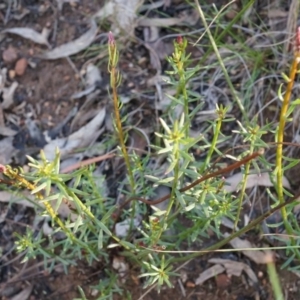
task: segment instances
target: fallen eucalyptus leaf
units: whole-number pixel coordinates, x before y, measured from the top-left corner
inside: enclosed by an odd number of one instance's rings
[[[122,237],[126,237],[130,228],[130,223],[132,222],[128,219],[121,222],[116,223],[115,230],[115,232],[116,236],[122,238]],[[141,223],[141,218],[140,216],[133,218],[133,225],[134,227],[138,227]]]
[[[213,266],[201,273],[199,277],[196,279],[195,283],[196,285],[200,285],[202,284],[209,279],[214,277],[219,274],[224,272],[225,268],[221,265],[219,264],[217,264]]]
[[[154,189],[153,192],[153,196],[149,199],[151,200],[155,200],[163,197],[170,194],[171,191],[169,187],[162,185],[160,185]],[[160,203],[153,205],[157,208],[162,211],[166,211],[169,204],[169,199],[167,199],[167,200]]]
[[[17,134],[17,131],[14,130],[8,127],[4,126],[0,126],[0,135],[7,136],[13,136]]]
[[[17,150],[14,148],[13,143],[13,137],[11,136],[9,137],[3,138],[0,142],[0,162],[5,165],[11,163],[12,159],[12,157],[15,153]]]
[[[95,13],[93,17],[95,18],[104,19],[112,15],[114,10],[115,4],[113,1],[108,1],[110,2],[106,2],[104,6],[102,6],[100,10]]]
[[[40,58],[49,60],[53,60],[73,55],[87,48],[94,40],[96,36],[98,28],[96,23],[94,19],[91,19],[91,26],[89,30],[80,37],[77,39],[71,42],[64,44],[53,49],[41,55]]]
[[[180,25],[184,20],[184,18],[140,18],[137,23],[139,25],[137,26],[150,27],[168,27],[176,25]]]
[[[31,295],[34,285],[29,285],[28,287],[24,288],[21,292],[14,296],[15,297],[9,298],[12,300],[22,300],[29,299],[30,294]]]
[[[2,93],[3,93],[2,96],[3,99],[2,106],[3,109],[6,109],[12,106],[13,102],[13,100],[14,94],[18,86],[18,83],[14,81],[8,88],[3,88]]]
[[[136,23],[137,15],[137,11],[139,7],[143,4],[144,0],[114,0],[107,2],[93,17],[103,19],[111,16],[112,26],[111,30],[116,36],[122,31],[129,35],[133,35],[134,30],[137,25]]]
[[[40,201],[35,204],[36,198],[36,197],[26,190],[22,191],[18,192],[18,194],[12,194],[11,192],[5,191],[0,191],[0,202],[9,203],[14,203],[26,206],[27,207],[31,207],[33,208],[37,206],[37,203],[40,207],[44,207],[44,203]],[[74,214],[66,202],[67,201],[62,201],[61,204],[57,210],[57,212],[61,217],[66,218],[70,217],[71,220],[74,221],[78,218],[77,214]],[[54,210],[56,207],[56,201],[51,201],[49,202]],[[73,202],[69,202],[69,204],[73,209],[74,207]]]
[[[257,247],[253,247],[253,246],[249,241],[240,239],[241,238],[234,238],[229,242],[231,246],[235,249],[241,249],[241,252],[257,264],[266,264],[272,262],[273,262],[273,255],[271,251],[263,251],[257,250]],[[230,235],[226,232],[223,236],[227,237]]]
[[[240,277],[243,271],[247,273],[248,277],[250,278],[253,283],[258,283],[258,279],[253,270],[246,264],[242,262],[239,262],[227,259],[215,258],[213,258],[208,260],[208,262],[218,264],[220,264],[225,268],[226,272],[229,276],[235,276]]]
[[[98,113],[89,123],[82,127],[76,132],[75,132],[68,137],[64,138],[57,139],[52,141],[44,147],[44,153],[48,160],[53,160],[55,157],[55,150],[57,147],[60,149],[61,159],[65,158],[75,150],[74,149],[87,147],[95,138],[95,136],[99,135],[101,131],[99,130],[104,120],[106,113],[105,108],[102,108]]]
[[[18,35],[24,38],[32,41],[38,44],[46,45],[46,46],[50,47],[49,42],[48,44],[47,38],[46,36],[30,28],[18,27],[14,27],[16,28],[11,28],[3,30],[1,33],[9,33]]]
[[[0,94],[2,94],[2,100],[3,98],[2,105],[1,103],[3,109],[6,109],[13,105],[13,101],[14,93],[15,93],[17,86],[18,88],[18,84],[15,80],[9,87],[6,87],[7,81],[7,70],[8,69],[4,68],[0,70]]]
[[[85,90],[73,94],[72,99],[78,99],[91,93],[96,89],[98,83],[99,84],[102,80],[102,79],[99,68],[93,64],[89,64],[87,67],[86,72],[85,84],[86,86]]]
[[[258,185],[259,186],[271,187],[274,185],[273,184],[270,179],[269,173],[263,173],[259,174],[248,174],[247,179],[246,188],[251,188]],[[239,172],[228,178],[227,177],[225,181],[224,190],[227,192],[234,192],[238,190],[239,185],[242,181],[243,177],[243,173]],[[283,178],[282,182],[284,187],[288,189],[292,189],[286,177],[283,177]],[[255,171],[251,170],[250,173]]]

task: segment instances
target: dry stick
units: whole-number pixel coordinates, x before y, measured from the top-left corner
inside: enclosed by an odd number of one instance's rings
[[[283,146],[280,142],[283,142],[286,121],[290,100],[296,76],[298,72],[298,67],[300,63],[300,27],[298,27],[295,43],[296,47],[294,54],[294,58],[291,67],[285,94],[283,98],[281,110],[280,114],[280,118],[277,130],[277,140],[279,143],[277,146],[276,153],[277,185],[276,186],[277,195],[278,199],[281,204],[285,202],[284,198],[284,194],[282,180],[284,171],[282,166],[283,158]],[[281,211],[283,223],[286,230],[289,235],[292,235],[293,229],[288,220],[286,207],[282,205]],[[295,244],[294,238],[290,238],[293,245]],[[300,259],[300,255],[298,251],[296,254],[297,258]]]
[[[83,167],[108,159],[112,158],[116,156],[113,152],[115,152],[116,151],[112,151],[103,155],[84,160],[80,162],[76,163],[61,170],[60,173],[68,173],[80,168]],[[225,154],[233,150],[240,148],[245,148],[250,147],[247,145],[240,145],[229,149],[223,153]],[[281,142],[281,144],[286,145],[298,147],[300,147],[300,144],[296,143],[288,142]],[[131,148],[131,150],[141,151],[144,153],[148,154],[148,151],[145,151],[138,148]],[[280,143],[276,142],[269,142],[268,145],[277,145]],[[218,158],[214,163],[214,165],[221,160],[224,155]]]
[[[74,164],[63,169],[60,173],[68,173],[75,170],[80,168],[86,166],[111,158],[115,156],[117,156],[113,153],[107,153],[107,154],[99,156],[84,160],[80,162]]]
[[[41,266],[44,266],[45,262],[43,261],[41,261],[34,265],[29,267],[26,269],[23,267],[20,272],[16,274],[6,282],[4,282],[0,289],[0,294],[3,292],[7,285],[13,284],[24,280],[27,280],[36,275],[40,274],[40,272],[37,274],[38,273],[32,274],[34,275],[29,275],[25,278],[22,278],[22,276],[24,276],[31,272],[35,271],[33,270]],[[51,258],[46,262],[50,263],[56,260],[54,259],[56,258]],[[59,266],[63,264],[59,264],[58,266]],[[23,266],[26,266],[26,262],[25,265]],[[40,271],[43,272],[45,271]]]

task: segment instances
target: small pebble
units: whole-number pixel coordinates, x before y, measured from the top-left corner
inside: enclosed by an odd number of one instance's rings
[[[230,285],[230,278],[225,274],[220,274],[215,277],[217,287],[221,289],[225,289],[226,288]]]
[[[195,287],[195,283],[194,283],[191,281],[187,281],[186,283],[186,287],[190,288],[194,288]]]
[[[26,59],[24,58],[22,58],[18,60],[15,66],[15,69],[16,75],[21,76],[25,73],[28,63]]]
[[[225,15],[227,19],[231,20],[235,18],[238,12],[238,7],[236,3],[233,3],[226,14]]]
[[[9,49],[8,47],[7,49],[3,51],[2,55],[3,61],[9,64],[15,62],[17,59],[18,58],[16,49],[14,47],[10,46],[9,45]]]
[[[15,70],[11,69],[10,71],[9,69],[9,77],[10,79],[14,79],[16,75],[16,74]]]

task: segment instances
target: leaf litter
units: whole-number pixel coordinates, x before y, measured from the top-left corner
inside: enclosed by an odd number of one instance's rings
[[[270,250],[264,251],[258,250],[258,248],[253,246],[253,244],[247,240],[244,240],[240,238],[234,238],[228,243],[235,249],[241,249],[241,252],[257,264],[267,264],[274,261],[274,253]],[[228,233],[224,233],[224,237],[228,237],[229,235]]]
[[[139,7],[143,4],[144,0],[111,0],[104,5],[100,10],[95,13],[94,18],[102,20],[109,18],[111,22],[112,26],[111,30],[117,37],[121,32],[128,35],[133,36],[135,27],[137,26],[137,12]]]
[[[250,171],[247,177],[246,186],[247,189],[250,188],[257,186],[271,187],[274,186],[270,178],[270,174],[266,172],[258,174],[257,174],[255,170],[251,170],[253,171]],[[225,179],[224,191],[229,192],[234,192],[238,191],[240,185],[243,179],[243,173],[239,172]],[[291,188],[290,184],[288,180],[284,175],[283,178],[282,183],[284,187],[290,190]]]
[[[25,28],[22,27],[18,28],[14,28],[6,29],[1,32],[1,34],[7,33],[14,34],[18,35],[24,38],[32,41],[38,44],[45,45],[50,48],[50,45],[47,39],[48,37],[48,32],[46,31],[41,32],[43,33],[38,33],[38,32],[30,28]]]
[[[13,104],[14,103],[13,100],[15,92],[19,84],[17,83],[19,82],[14,81],[7,87],[8,84],[7,79],[7,70],[6,68],[2,68],[0,71],[0,93],[2,96],[3,101],[2,101],[1,105],[2,109],[6,109],[10,108]]]
[[[239,176],[238,174],[233,175],[236,176],[231,178],[232,177],[227,178],[227,182],[229,184],[225,186],[224,189],[229,192],[233,192],[238,191],[239,185],[243,177],[243,176],[240,172]],[[250,174],[248,178],[247,187],[248,188],[249,188],[260,185],[268,187],[272,186],[272,184],[268,176],[264,177],[262,181],[266,183],[260,183],[258,177],[261,175],[256,175],[252,177],[250,176],[254,174]],[[75,94],[78,98],[78,99],[82,97],[90,97],[95,91],[95,85],[94,87],[92,83],[91,85],[87,84],[82,92],[78,92],[77,95]],[[132,24],[127,25],[129,26],[125,29],[127,29],[132,31],[132,28],[136,28],[137,25],[138,27],[140,21],[142,22],[140,24],[143,24],[142,20],[138,20],[135,15],[130,19]],[[232,263],[222,260],[224,261],[213,261],[213,260],[208,262],[213,263],[215,263],[220,265],[219,270],[221,270],[221,266],[222,267],[224,271],[223,272],[228,268],[230,270],[231,266],[228,266]],[[164,23],[165,21],[160,20],[159,22],[154,19],[151,21],[145,19],[144,18],[145,22],[151,22],[153,23],[143,23],[145,24],[154,27]],[[68,156],[70,150],[71,153],[75,151],[76,147],[81,147],[81,145],[79,144],[73,148],[74,144],[73,146],[71,143],[66,147],[67,149],[67,153],[64,159],[65,161]],[[62,139],[65,144],[68,145],[68,137],[67,137],[63,139]],[[63,54],[59,53],[56,58],[52,58],[55,59],[62,57],[66,57],[64,56],[60,56]],[[75,140],[80,138],[81,134],[76,135],[78,136],[75,135]],[[284,183],[285,187],[289,189],[289,183]],[[212,274],[216,273],[219,269],[214,269],[212,273]],[[159,53],[159,47],[156,48],[156,50],[154,46],[154,50]],[[237,268],[238,270],[234,272],[235,271],[230,272],[237,273],[242,268]],[[99,124],[98,130],[104,129]],[[76,51],[76,53],[78,53],[83,50],[78,50],[78,47]],[[106,3],[117,3],[117,1],[114,2],[112,1]],[[164,1],[161,1],[160,5],[164,5],[163,4]],[[89,144],[89,142],[85,140],[84,144],[85,143]],[[158,32],[156,27],[153,32],[155,31]],[[152,64],[152,67],[156,68],[156,66]],[[74,126],[80,124],[76,122]],[[87,131],[83,131],[84,133],[89,132]],[[87,110],[86,112],[86,116],[88,114]],[[159,35],[157,35],[157,38],[159,38]],[[65,47],[68,44],[64,44]],[[160,56],[159,59],[163,59]],[[56,50],[60,47],[56,48],[55,47]],[[62,52],[60,51],[62,50],[58,51],[56,52]],[[50,52],[52,51],[48,52],[46,53],[52,53]],[[61,1],[59,2],[63,2],[65,1]],[[70,44],[72,45],[72,41]],[[52,141],[50,141],[51,145]],[[170,20],[167,21],[170,22]],[[162,46],[164,45],[163,43]],[[79,94],[82,93],[81,95]]]
[[[86,71],[85,84],[85,88],[83,91],[79,92],[76,93],[72,95],[72,99],[78,99],[88,95],[94,91],[97,87],[97,85],[100,85],[102,78],[99,68],[93,64],[92,65],[91,63],[87,65]]]
[[[102,125],[105,118],[106,113],[105,106],[98,111],[96,116],[88,123],[77,131],[73,133],[69,136],[65,138],[56,139],[47,144],[43,149],[46,156],[48,160],[53,160],[55,155],[55,149],[58,147],[60,150],[61,160],[65,159],[67,156],[72,154],[75,150],[79,148],[83,148],[89,146],[91,142],[103,132],[103,129],[101,129],[101,125]],[[93,135],[89,134],[93,131]]]
[[[90,29],[84,34],[77,39],[75,39],[75,40],[57,47],[47,52],[46,52],[39,56],[42,59],[49,60],[53,60],[70,56],[78,53],[90,46],[91,44],[94,40],[96,36],[98,29],[96,22],[93,18],[90,21]]]

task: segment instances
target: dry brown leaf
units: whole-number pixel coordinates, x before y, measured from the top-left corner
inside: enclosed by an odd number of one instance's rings
[[[213,258],[214,259],[209,259],[209,261],[208,262],[216,264],[220,264],[224,266],[225,269],[227,274],[230,276],[235,276],[240,277],[242,273],[242,271],[245,271],[250,279],[251,279],[253,283],[257,283],[258,281],[257,277],[252,269],[246,264],[242,262],[238,262],[231,260],[227,259]]]
[[[72,99],[78,99],[91,93],[96,89],[97,84],[101,82],[103,80],[102,79],[99,68],[93,64],[88,64],[87,68],[86,69],[85,84],[86,88],[83,91],[73,94]]]
[[[145,47],[149,50],[150,59],[150,63],[153,68],[154,69],[160,71],[161,71],[161,65],[160,58],[157,51],[156,50],[153,45],[154,41],[158,39],[159,37],[158,28],[156,27],[145,27],[143,31],[145,43]]]
[[[21,27],[17,27],[15,28],[11,28],[3,30],[1,33],[9,33],[18,35],[26,39],[28,39],[38,44],[46,45],[46,46],[50,47],[46,36],[30,28]]]
[[[288,16],[288,12],[285,11],[281,9],[276,8],[268,10],[268,18],[270,19],[274,18],[275,19],[282,18],[286,18]]]
[[[95,137],[99,135],[102,131],[101,132],[100,128],[103,123],[106,113],[105,107],[103,107],[93,119],[87,124],[81,128],[76,132],[72,133],[69,137],[57,139],[52,141],[44,147],[44,153],[48,160],[53,160],[55,156],[55,150],[58,146],[61,155],[61,159],[64,159],[76,149],[79,148],[83,148],[89,146],[92,141],[94,141]]]
[[[148,200],[155,200],[166,196],[170,194],[171,193],[171,189],[169,187],[162,185],[158,185],[153,191],[153,196]],[[162,211],[166,211],[169,204],[169,199],[167,199],[167,200],[160,203],[153,205],[157,208]]]
[[[98,96],[100,92],[101,91],[97,90],[87,95],[86,99],[83,104],[78,111],[71,122],[71,126],[70,127],[72,132],[72,128],[77,127],[77,128],[82,126],[87,123],[87,121],[94,117],[98,112],[98,111],[93,108],[93,104],[99,99]],[[110,114],[106,114],[106,119],[108,118],[112,119]]]
[[[14,94],[18,85],[18,83],[17,82],[13,82],[9,87],[6,87],[7,83],[7,70],[8,69],[4,68],[0,70],[0,94],[2,94],[2,98],[3,100],[1,105],[3,109],[6,109],[13,105],[14,102],[13,101]]]
[[[114,11],[113,16],[115,21],[114,25],[115,29],[113,27],[113,32],[117,32],[115,33],[118,34],[118,31],[123,31],[127,33],[129,33],[129,35],[133,35],[135,27],[136,27],[136,17],[137,17],[136,13],[138,9],[142,4],[145,1],[141,0],[114,0],[116,5]]]
[[[8,127],[4,126],[0,126],[0,135],[5,136],[13,136],[17,134],[17,131],[14,130]]]
[[[126,237],[128,233],[131,226],[131,220],[127,219],[121,222],[116,223],[115,230],[115,232],[116,236],[121,238]],[[140,217],[142,216],[138,216],[133,219],[133,225],[134,227],[138,227],[141,223],[142,218]]]
[[[196,279],[195,283],[196,285],[200,285],[202,284],[209,279],[216,276],[217,275],[223,272],[224,272],[225,268],[221,265],[219,264],[217,264],[213,266],[201,273],[199,277]]]
[[[32,207],[32,208],[36,207],[35,200],[36,202],[36,197],[26,190],[21,191],[17,194],[13,194],[7,191],[0,191],[0,202],[9,203],[14,203],[26,206],[27,207]],[[70,219],[74,222],[77,218],[77,214],[74,214],[67,204],[66,202],[62,201],[60,206],[57,210],[57,212],[61,217],[66,218],[70,217]],[[50,203],[53,209],[55,209],[57,201],[51,201],[48,203]],[[39,201],[37,204],[42,207],[44,207],[44,203]],[[69,202],[69,206],[70,205],[74,208],[73,202]]]
[[[106,2],[106,3],[100,10],[95,13],[93,17],[95,18],[104,19],[111,16],[113,13],[115,5],[114,1],[108,1],[110,2]]]
[[[300,1],[298,0],[292,0],[289,6],[289,11],[286,29],[287,34],[286,35],[286,41],[284,47],[284,55],[288,57],[288,55],[287,54],[293,45],[293,43],[290,35],[295,32],[296,32],[297,28],[298,25],[297,25],[299,18]]]
[[[139,7],[143,4],[144,0],[111,0],[98,11],[93,17],[103,19],[111,16],[112,26],[111,31],[115,34],[113,35],[117,35],[121,32],[124,32],[130,35],[133,35],[136,24],[137,12]]]
[[[8,88],[3,88],[2,91],[3,91],[2,98],[3,98],[2,107],[3,109],[7,109],[7,108],[11,107],[14,102],[13,103],[14,94],[18,86],[18,84],[15,80]],[[1,91],[1,87],[0,89]]]
[[[272,259],[273,255],[271,251],[264,251],[256,250],[257,248],[252,245],[249,241],[240,239],[241,238],[234,238],[229,242],[231,246],[235,249],[241,249],[241,252],[257,264],[266,264],[272,262]],[[227,237],[230,235],[226,232],[223,236]]]
[[[161,69],[161,65],[160,60],[164,60],[167,56],[171,54],[173,50],[173,44],[169,43],[167,43],[163,40],[159,39],[159,31],[158,27],[145,27],[143,33],[144,31],[144,35],[145,45],[147,49],[149,49],[150,60],[151,66],[155,69],[160,71]]]
[[[29,299],[29,297],[31,294],[33,289],[33,285],[30,285],[24,289],[18,294],[11,298],[9,299],[14,300],[25,300]]]
[[[134,151],[139,156],[145,153],[145,150],[147,146],[150,147],[150,140],[146,132],[147,131],[140,128],[134,127],[133,127],[131,131],[130,129],[129,136],[131,142],[130,145],[130,152]]]
[[[3,138],[0,142],[0,160],[1,164],[5,165],[11,163],[12,159],[12,157],[16,152],[17,151],[13,146],[13,137],[10,136],[10,137]]]
[[[137,23],[138,26],[149,27],[168,27],[176,25],[180,25],[184,20],[184,18],[140,18]]]
[[[49,60],[53,60],[73,55],[87,48],[94,40],[96,36],[98,28],[96,23],[94,19],[91,19],[90,25],[90,29],[80,37],[70,42],[57,47],[41,55],[40,58]]]
[[[233,230],[234,229],[238,230],[240,229],[236,226],[235,225],[231,220],[226,217],[222,217],[221,224],[226,227]]]
[[[247,179],[246,188],[251,188],[255,186],[259,186],[272,187],[273,185],[270,179],[269,173],[262,173],[260,174],[248,174]],[[234,192],[238,190],[239,186],[239,185],[242,181],[244,175],[240,172],[241,173],[237,173],[230,177],[225,180],[226,184],[224,186],[224,190],[227,192]],[[291,189],[290,185],[286,177],[283,177],[283,181],[282,182],[284,187],[288,189]],[[256,172],[252,170],[250,173]]]
[[[26,199],[32,197],[32,201],[34,197],[30,196],[29,192],[25,192],[25,190],[22,194],[24,195],[21,195],[21,193],[17,195],[13,195],[13,194],[7,191],[0,191],[0,202],[9,203],[17,203],[23,205],[27,207],[34,207],[34,203]]]
[[[193,9],[192,12],[190,12],[187,10],[182,11],[181,15],[182,16],[180,17],[184,19],[184,23],[191,26],[196,26],[198,22],[200,17],[199,18],[199,14],[197,10],[198,9]]]
[[[171,80],[169,76],[158,74],[157,74],[152,77],[149,77],[146,82],[147,87],[150,87],[158,85],[167,85],[169,81],[170,83],[171,81]],[[175,88],[171,88],[173,89],[167,91],[167,93],[172,95],[176,94],[176,90]],[[171,90],[173,91],[172,93],[170,92]]]
[[[293,211],[295,214],[299,214],[300,210],[300,197],[299,196],[296,200],[295,198],[295,202],[298,202],[299,204],[295,205],[293,209]]]

